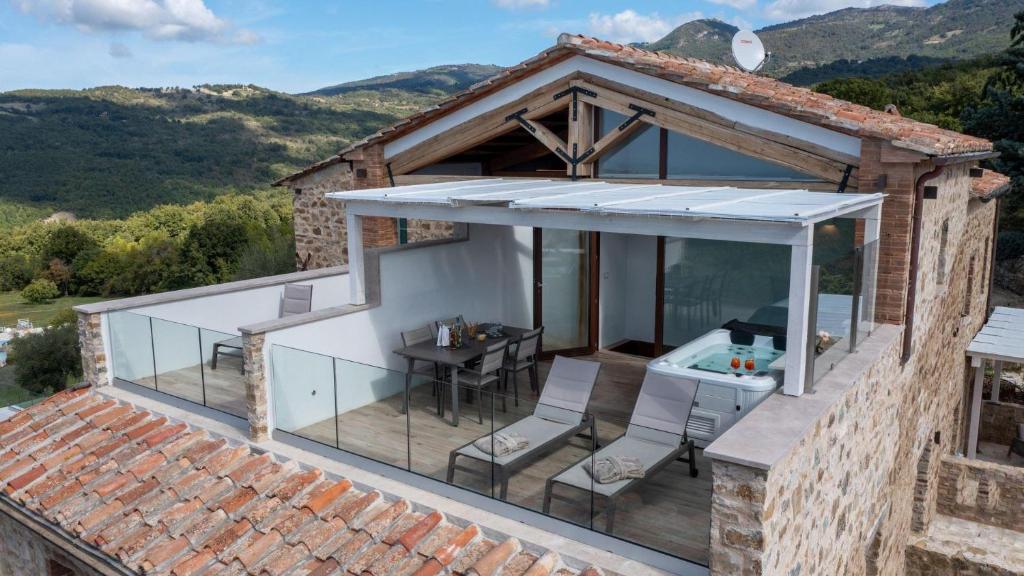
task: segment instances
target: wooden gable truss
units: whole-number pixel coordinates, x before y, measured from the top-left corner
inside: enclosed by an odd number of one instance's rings
[[[753,157],[769,161],[810,175],[841,189],[856,189],[859,159],[791,136],[748,126],[705,110],[582,72],[576,72],[546,85],[514,101],[491,110],[424,140],[385,160],[395,175],[404,175],[464,152],[515,130],[525,130],[537,141],[518,147],[490,160],[487,168],[496,171],[552,153],[565,163],[567,177],[582,178],[594,176],[594,162],[648,124],[676,132]],[[595,141],[593,122],[595,108],[605,109],[627,116],[622,123]],[[541,123],[540,119],[564,110],[569,120],[566,140]]]

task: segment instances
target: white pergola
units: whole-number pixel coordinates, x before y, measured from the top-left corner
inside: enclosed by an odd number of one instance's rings
[[[994,374],[990,398],[991,402],[999,399],[1001,374],[1004,362],[1024,363],[1024,309],[996,307],[989,319],[967,348],[967,353],[971,360],[971,365],[975,370],[974,384],[972,392],[967,451],[968,458],[976,458],[977,453],[985,368],[988,361],[993,362]]]
[[[671,186],[656,184],[630,184],[598,181],[481,179],[329,193],[327,197],[346,202],[351,303],[366,303],[362,217],[411,218],[454,222],[765,243],[791,246],[790,284],[784,393],[801,396],[805,389],[814,223],[836,217],[859,218],[866,220],[864,243],[878,239],[883,194],[830,193],[795,190]]]

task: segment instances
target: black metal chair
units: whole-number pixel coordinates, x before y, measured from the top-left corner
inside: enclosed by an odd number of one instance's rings
[[[1023,457],[1024,457],[1024,423],[1019,423],[1017,426],[1017,436],[1012,440],[1006,457],[1009,458],[1015,453]]]
[[[493,384],[496,388],[500,383],[503,370],[503,365],[509,340],[503,340],[487,347],[478,364],[472,368],[466,368],[458,370],[458,379],[457,383],[459,387],[464,387],[470,392],[474,390],[477,392],[478,419],[480,424],[483,424],[482,414],[483,394],[484,389]]]
[[[508,346],[508,355],[504,364],[504,375],[502,387],[507,393],[508,381],[511,377],[514,393],[514,402],[518,407],[518,373],[527,370],[529,375],[531,390],[536,393],[539,391],[539,382],[537,370],[537,358],[539,351],[539,344],[543,331],[543,326],[523,334]]]

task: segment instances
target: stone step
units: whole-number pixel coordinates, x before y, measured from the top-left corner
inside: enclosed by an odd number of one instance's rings
[[[956,575],[1013,576],[1024,575],[1024,533],[944,515],[937,515],[932,521],[926,535],[913,537],[907,547],[906,562],[907,576],[937,576]]]

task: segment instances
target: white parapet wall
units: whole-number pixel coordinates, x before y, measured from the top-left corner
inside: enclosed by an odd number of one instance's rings
[[[399,393],[404,385],[405,362],[392,352],[401,346],[401,332],[461,314],[469,321],[495,322],[524,327],[533,325],[532,282],[532,229],[501,226],[470,225],[467,239],[420,246],[414,244],[381,252],[379,260],[379,304],[314,322],[265,331],[270,365],[272,417],[280,429],[296,429],[332,416],[335,402],[334,381],[338,383],[337,406],[339,414]]]

